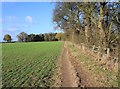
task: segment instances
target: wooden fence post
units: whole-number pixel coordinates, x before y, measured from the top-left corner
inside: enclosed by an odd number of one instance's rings
[[[98,58],[99,61],[100,57],[100,45],[98,48],[98,54],[97,52]]]
[[[93,45],[92,52],[93,55],[94,53],[95,45]]]
[[[84,44],[83,43],[82,45],[83,53],[85,49]]]
[[[110,53],[110,49],[108,47],[107,49],[107,60],[109,57]]]

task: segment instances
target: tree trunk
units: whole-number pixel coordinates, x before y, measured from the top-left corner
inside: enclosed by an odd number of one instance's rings
[[[109,44],[110,40],[111,32],[113,24],[113,22],[111,22],[110,25],[108,33],[108,38],[107,39],[108,43],[107,44],[107,48],[109,48]]]
[[[103,28],[104,16],[105,15],[104,12],[105,11],[104,8],[105,4],[104,6],[104,2],[101,2],[100,5],[100,15],[98,25],[99,32],[100,38],[99,43],[100,47],[100,51],[102,51],[102,49],[106,47],[105,38],[105,33]]]
[[[85,13],[84,23],[85,27],[85,32],[86,42],[88,46],[88,41],[89,35],[88,37],[89,25],[90,23],[88,22],[90,22],[88,17]]]

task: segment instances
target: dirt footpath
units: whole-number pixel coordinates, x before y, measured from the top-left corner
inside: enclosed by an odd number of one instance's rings
[[[68,48],[66,43],[65,42],[63,49],[61,57],[59,60],[59,65],[62,65],[60,66],[59,75],[60,79],[56,79],[59,80],[59,83],[56,84],[60,85],[57,87],[95,87],[99,85],[93,80],[93,79],[90,75],[90,74],[85,71],[84,70],[81,66],[79,61],[77,59],[73,58],[71,54],[69,49]]]
[[[80,85],[79,80],[80,80],[78,76],[77,75],[76,69],[75,71],[73,64],[72,66],[72,64],[70,60],[70,56],[68,50],[66,46],[66,43],[65,43],[62,51],[60,59],[59,59],[57,64],[59,67],[58,66],[59,70],[58,75],[59,75],[58,79],[55,80],[57,81],[55,85],[55,86],[60,87],[79,87]]]
[[[77,78],[75,70],[71,63],[68,53],[68,51],[66,47],[64,46],[63,55],[62,54],[62,59],[61,63],[62,61],[61,74],[61,87],[78,87],[78,78]]]

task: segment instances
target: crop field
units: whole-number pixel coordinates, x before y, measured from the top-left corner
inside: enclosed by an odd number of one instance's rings
[[[51,86],[52,82],[51,78],[55,70],[56,66],[55,67],[56,60],[58,57],[60,53],[63,43],[61,42],[38,42],[34,43],[30,42],[32,43],[11,43],[3,44],[2,47],[2,83],[3,87],[20,87],[37,86],[42,87]]]

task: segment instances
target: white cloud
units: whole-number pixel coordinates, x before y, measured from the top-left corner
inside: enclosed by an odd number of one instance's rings
[[[22,26],[25,28],[28,28],[30,26],[26,24]]]
[[[19,18],[15,16],[6,16],[2,18],[2,23],[7,24],[17,23],[19,20]]]
[[[15,32],[21,29],[21,26],[15,25],[10,25],[12,26],[8,26],[6,29],[7,32]]]
[[[15,16],[7,16],[6,19],[8,21],[16,20],[18,18]]]
[[[32,17],[30,16],[26,16],[25,21],[31,24],[33,21]]]
[[[16,28],[11,28],[13,27],[9,28],[6,30],[12,32],[19,30]]]

